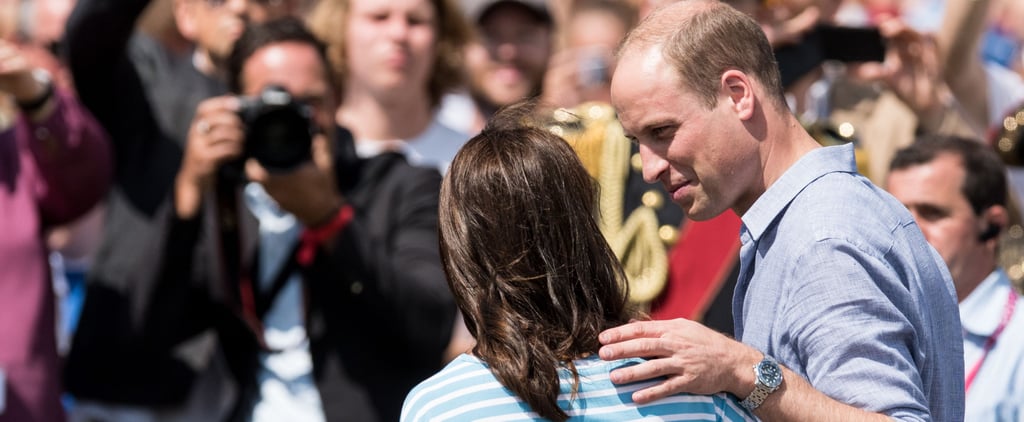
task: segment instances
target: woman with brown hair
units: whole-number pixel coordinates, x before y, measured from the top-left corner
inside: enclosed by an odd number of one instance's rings
[[[599,332],[640,316],[628,304],[624,272],[599,231],[595,213],[597,193],[595,185],[568,143],[548,131],[522,124],[529,112],[524,105],[498,113],[484,130],[465,145],[456,156],[442,185],[439,221],[442,258],[449,283],[469,330],[478,342],[470,354],[462,354],[439,373],[416,387],[407,397],[402,413],[402,421],[439,420],[478,420],[485,417],[511,416],[562,421],[571,418],[619,420],[686,415],[691,420],[748,420],[751,416],[741,409],[735,398],[724,395],[678,395],[640,406],[631,402],[629,393],[639,386],[613,385],[607,374],[612,370],[641,360],[602,361],[597,355]]]

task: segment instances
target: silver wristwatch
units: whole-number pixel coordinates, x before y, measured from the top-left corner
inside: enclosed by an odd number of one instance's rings
[[[777,362],[769,356],[765,355],[763,360],[757,364],[753,366],[756,378],[754,390],[749,396],[740,402],[743,407],[750,411],[752,411],[761,405],[764,400],[773,392],[779,388],[783,381],[783,377],[781,368]]]

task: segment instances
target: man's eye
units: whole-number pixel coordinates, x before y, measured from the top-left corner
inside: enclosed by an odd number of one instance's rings
[[[671,138],[674,134],[674,128],[670,126],[661,126],[663,127],[658,127],[652,130],[652,134],[654,138],[660,140],[664,140],[667,138]]]
[[[937,221],[943,218],[947,217],[948,213],[936,207],[924,206],[918,207],[917,213],[921,218],[926,221]]]

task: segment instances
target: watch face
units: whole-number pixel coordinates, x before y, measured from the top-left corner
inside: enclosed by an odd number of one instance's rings
[[[758,376],[761,383],[770,388],[776,388],[782,383],[782,375],[780,367],[774,362],[765,360],[758,365]]]

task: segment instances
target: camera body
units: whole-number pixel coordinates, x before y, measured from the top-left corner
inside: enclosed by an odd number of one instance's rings
[[[319,131],[313,119],[313,111],[308,105],[297,100],[283,87],[273,85],[267,87],[256,96],[246,97],[239,97],[240,103],[238,114],[246,127],[244,153],[245,157],[255,158],[263,167],[272,172],[286,172],[312,159],[311,148],[312,136]]]

